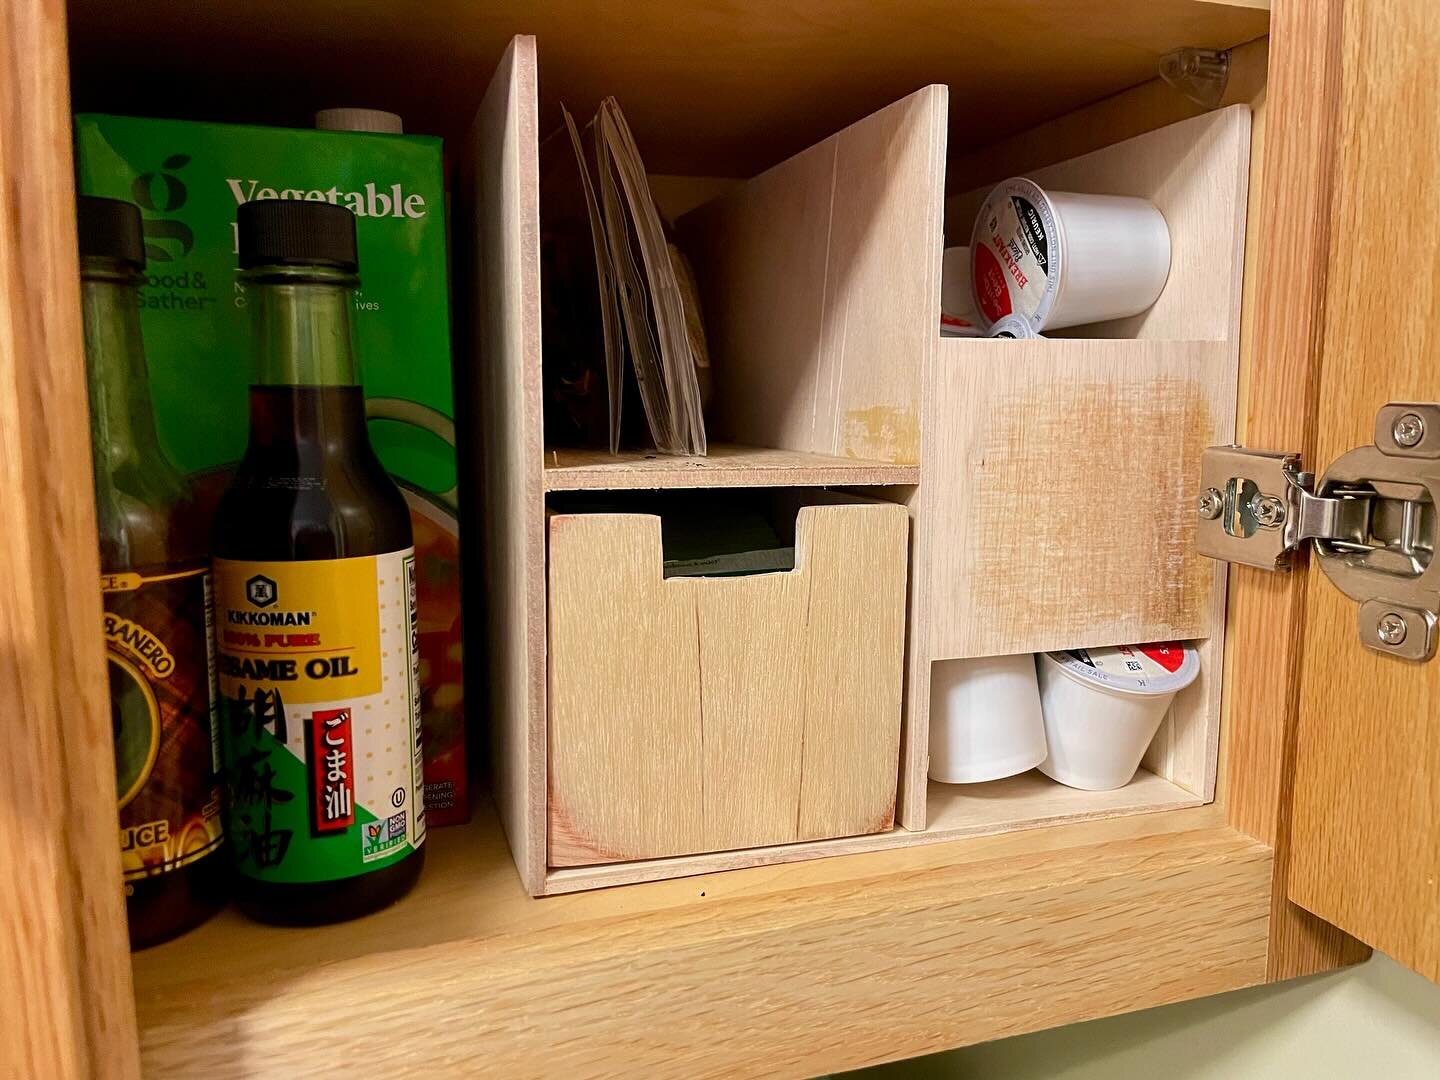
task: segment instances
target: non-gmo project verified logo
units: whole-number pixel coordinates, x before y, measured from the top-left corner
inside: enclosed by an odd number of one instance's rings
[[[246,581],[246,595],[251,604],[260,608],[270,607],[278,600],[278,589],[275,581],[263,575],[254,575]]]
[[[406,811],[401,811],[388,817],[363,825],[361,831],[361,852],[362,862],[367,863],[379,858],[406,842]]]

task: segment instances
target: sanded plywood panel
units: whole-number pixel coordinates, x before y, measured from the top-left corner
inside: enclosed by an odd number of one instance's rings
[[[467,468],[479,475],[483,506],[483,592],[473,586],[467,610],[486,610],[495,797],[523,879],[532,890],[540,888],[545,866],[544,514],[542,472],[538,162],[535,39],[517,36],[506,52],[481,103],[462,161],[464,176],[458,190],[459,220],[470,222],[471,240],[458,257],[471,294],[470,365],[460,377],[479,422],[472,425]]]
[[[1171,267],[1164,291],[1150,310],[1127,319],[1064,330],[1065,337],[1121,337],[1226,340],[1238,345],[1249,170],[1251,114],[1248,104],[1237,104],[1152,131],[1068,161],[1025,173],[1047,190],[1144,197],[1154,203],[1165,216],[1171,239]],[[953,198],[947,208],[958,243],[968,243],[972,224],[988,188]]]
[[[660,576],[660,518],[646,515],[553,515],[550,520],[549,617],[550,651],[549,864],[567,865],[695,851],[704,845],[704,759],[696,601],[684,590],[670,588]]]
[[[927,405],[937,422],[921,476],[933,545],[930,655],[942,659],[1206,636],[1218,632],[1216,592],[1224,588],[1221,571],[1194,551],[1193,485],[1204,447],[1228,441],[1233,428],[1233,348],[1227,343],[1063,339],[1023,341],[951,339],[943,340]]]
[[[693,599],[697,614],[699,675],[704,688],[702,735],[705,753],[703,787],[707,848],[724,849],[791,842],[795,837],[807,716],[809,661],[804,623],[797,623],[796,613],[810,611],[813,574],[781,573],[734,579],[692,580],[684,591]],[[813,568],[814,544],[809,550]]]
[[[899,751],[899,722],[876,723],[876,717],[900,718],[904,653],[907,515],[900,506],[877,506],[848,508],[841,513],[804,510],[810,517],[806,569],[811,586],[806,615],[806,646],[801,678],[806,684],[802,746],[803,760],[796,841],[889,830],[894,824],[896,794],[893,767]],[[889,783],[867,763],[890,762]],[[869,520],[857,529],[857,515]]]
[[[932,85],[898,101],[697,209],[680,221],[681,238],[695,266],[716,378],[713,430],[718,437],[745,443],[895,463],[920,461],[920,378],[932,350],[938,305],[947,88]]]
[[[555,448],[546,450],[544,479],[547,491],[701,488],[722,487],[791,487],[912,485],[918,482],[919,466],[870,461],[800,451],[711,443],[705,457],[665,455],[653,450],[625,450],[613,455],[606,450]]]
[[[554,514],[550,534],[550,865],[558,867],[640,859],[874,832],[893,825],[902,670],[907,514],[899,505],[855,502],[800,508],[796,528],[796,566],[792,572],[729,578],[663,578],[660,518],[635,514]]]

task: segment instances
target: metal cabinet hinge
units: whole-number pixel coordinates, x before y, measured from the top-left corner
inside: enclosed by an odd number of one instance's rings
[[[1312,541],[1315,560],[1330,580],[1347,596],[1359,602],[1359,637],[1370,648],[1408,659],[1427,660],[1435,654],[1440,607],[1440,565],[1435,565],[1436,505],[1440,498],[1440,403],[1390,403],[1377,413],[1373,445],[1352,450],[1333,463],[1317,484],[1313,473],[1302,470],[1299,454],[1253,451],[1235,446],[1210,448],[1204,452],[1198,508],[1197,548],[1210,558],[1273,570],[1288,570],[1294,552],[1306,541]]]

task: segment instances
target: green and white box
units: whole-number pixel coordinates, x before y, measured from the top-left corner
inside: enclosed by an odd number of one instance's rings
[[[79,192],[134,201],[143,211],[148,265],[142,296],[142,322],[160,442],[177,467],[192,475],[201,502],[213,500],[244,449],[253,361],[244,291],[236,282],[235,208],[245,201],[272,198],[328,201],[350,208],[356,215],[361,285],[355,300],[355,342],[374,449],[406,494],[415,522],[428,812],[433,825],[464,819],[467,806],[459,602],[459,559],[442,141],[433,137],[281,128],[83,114],[75,121]]]

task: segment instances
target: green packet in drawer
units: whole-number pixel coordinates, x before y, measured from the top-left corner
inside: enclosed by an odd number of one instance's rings
[[[432,825],[465,818],[467,804],[462,691],[456,486],[442,142],[434,137],[262,127],[81,113],[75,119],[78,191],[131,201],[141,208],[146,238],[147,280],[141,292],[143,332],[160,441],[171,459],[192,478],[200,502],[213,505],[246,441],[252,360],[245,292],[236,282],[236,208],[245,201],[268,198],[323,200],[346,206],[356,214],[361,285],[354,302],[355,345],[375,450],[407,496],[415,529],[428,813]]]

